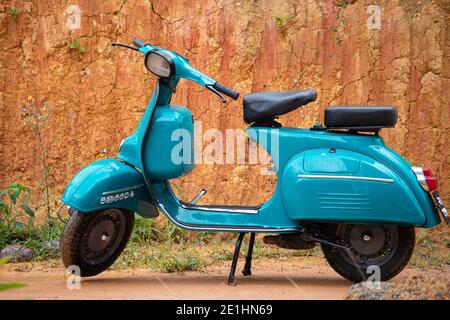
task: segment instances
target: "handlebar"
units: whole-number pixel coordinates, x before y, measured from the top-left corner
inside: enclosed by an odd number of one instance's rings
[[[169,51],[183,59],[181,63],[184,68],[184,74],[182,74],[182,77],[193,81],[205,87],[220,97],[225,104],[227,102],[225,98],[220,94],[223,94],[235,100],[239,97],[239,93],[228,87],[204,75],[200,72],[189,65],[189,60],[183,56],[175,52]],[[139,39],[133,39],[133,46],[128,45],[114,42],[111,44],[114,46],[119,46],[123,47],[144,53],[155,49],[158,47],[153,47],[149,44]],[[146,46],[148,48],[142,48]]]
[[[146,45],[146,43],[139,39],[135,39],[134,38],[133,43],[137,48],[140,48]]]
[[[220,82],[216,82],[213,86],[213,88],[217,90],[218,92],[222,93],[227,96],[235,100],[237,100],[239,96],[239,93],[228,87],[219,83]]]

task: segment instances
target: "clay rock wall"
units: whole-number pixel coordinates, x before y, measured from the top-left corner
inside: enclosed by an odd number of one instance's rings
[[[127,43],[137,37],[156,45],[172,49],[189,57],[192,65],[213,78],[242,92],[239,101],[222,105],[216,96],[191,83],[182,81],[172,102],[190,106],[196,120],[201,120],[204,129],[211,128],[245,128],[242,118],[242,96],[246,93],[263,90],[288,90],[314,88],[319,92],[319,100],[280,118],[283,125],[308,127],[323,119],[323,108],[329,105],[396,105],[399,111],[399,122],[395,129],[385,129],[382,134],[391,147],[413,162],[430,166],[439,175],[443,197],[450,202],[450,161],[449,134],[450,128],[449,83],[449,34],[448,29],[449,3],[445,1],[357,1],[353,0],[259,1],[217,0],[197,1],[87,1],[1,1],[0,9],[0,187],[18,180],[32,186],[38,203],[44,175],[43,151],[52,199],[57,199],[75,173],[93,160],[116,155],[121,140],[132,132],[144,110],[154,84],[154,78],[144,70],[141,56],[134,52],[110,47],[112,41]],[[177,181],[185,199],[191,199],[202,186],[210,189],[203,203],[254,204],[269,198],[276,184],[276,177],[259,175],[259,166],[201,164],[192,174]]]

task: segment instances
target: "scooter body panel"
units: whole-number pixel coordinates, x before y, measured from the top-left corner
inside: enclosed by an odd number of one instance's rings
[[[422,225],[425,221],[424,213],[407,184],[395,172],[385,165],[369,157],[356,152],[342,149],[314,149],[299,153],[288,162],[282,174],[283,186],[283,200],[288,216],[294,219],[304,220],[376,223],[396,223],[414,225]]]
[[[146,173],[152,181],[163,181],[183,176],[190,172],[194,167],[194,153],[192,140],[194,133],[194,126],[192,114],[187,108],[171,105],[165,105],[156,107],[152,128],[150,128],[149,139],[145,147],[144,154],[145,160],[148,164]]]
[[[250,137],[263,146],[271,154],[278,151],[278,156],[272,156],[278,175],[277,189],[280,188],[286,215],[292,220],[337,221],[349,223],[385,223],[414,225],[424,227],[431,227],[441,223],[429,195],[422,189],[408,163],[399,155],[384,145],[382,138],[376,135],[360,135],[341,132],[307,130],[309,129],[252,127],[248,131]],[[262,206],[261,211],[270,205],[269,201]]]
[[[110,208],[122,208],[135,212],[144,217],[149,218],[158,216],[158,210],[151,199],[148,189],[140,173],[132,167],[116,159],[103,159],[95,162],[87,166],[77,173],[67,187],[62,197],[64,203],[80,212],[87,213]]]

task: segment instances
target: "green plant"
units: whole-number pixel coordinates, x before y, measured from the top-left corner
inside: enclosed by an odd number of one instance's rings
[[[60,239],[59,238],[64,226],[61,222],[51,217],[48,218],[37,228],[34,223],[35,212],[30,206],[31,193],[29,188],[16,182],[11,184],[5,189],[0,191],[0,248],[10,244],[20,244],[33,250],[36,255],[34,259],[38,260],[57,256],[57,250],[51,250],[43,245],[44,241]]]
[[[357,1],[355,0],[338,0],[336,4],[337,7],[340,7],[344,9],[348,6],[347,5],[353,4]]]
[[[27,126],[31,127],[36,136],[40,153],[40,158],[43,171],[43,177],[41,185],[41,189],[44,195],[42,199],[46,207],[47,215],[47,219],[50,220],[51,216],[50,194],[49,189],[49,168],[47,164],[47,154],[45,146],[42,137],[41,128],[47,121],[48,116],[45,112],[47,105],[45,100],[40,108],[35,102],[30,99],[28,103],[20,109],[19,113],[23,120]]]
[[[0,247],[2,247],[8,242],[8,238],[24,239],[33,227],[34,210],[32,210],[29,204],[31,196],[30,189],[24,185],[14,182],[4,189],[0,191],[0,232],[2,236],[0,238]],[[25,219],[27,222],[25,225]]]
[[[74,50],[78,50],[79,53],[82,53],[86,52],[86,48],[85,47],[81,45],[80,38],[74,38],[68,46],[69,49]]]
[[[170,243],[174,242],[175,243],[181,243],[185,242],[188,238],[188,232],[184,230],[171,223],[169,223],[165,226],[164,231],[165,231],[164,236],[165,240],[169,242]]]
[[[334,39],[339,47],[340,47],[344,40],[344,28],[343,23],[338,24],[340,25],[333,25],[329,27],[331,31],[335,32],[336,34],[334,37]]]
[[[172,182],[169,184],[174,187],[179,194],[182,199],[184,196],[184,191],[181,186],[178,183]]]
[[[211,259],[212,257],[213,261],[231,261],[233,256],[231,252],[227,250],[223,249],[217,249],[219,250],[214,250],[211,254]]]
[[[277,28],[282,34],[286,34],[288,30],[289,26],[292,21],[292,17],[290,16],[273,16],[272,18],[274,21]]]
[[[201,244],[203,245],[209,243],[214,236],[214,234],[210,232],[196,232],[195,235],[194,239],[193,239],[196,244]]]
[[[8,8],[7,13],[9,15],[12,17],[13,17],[14,21],[18,20],[17,19],[17,17],[19,13],[18,9],[16,7],[12,6],[13,7]]]
[[[36,255],[34,260],[43,260],[52,258],[56,258],[60,255],[58,250],[52,250],[43,245],[44,242],[54,240],[59,240],[60,237],[64,228],[64,224],[60,221],[52,218],[53,219],[48,219],[42,224],[38,227],[34,227],[30,235],[26,240],[21,243],[25,246],[33,250]]]
[[[22,283],[0,283],[0,291],[2,291],[12,289],[25,287],[26,285]],[[10,258],[8,257],[2,257],[4,258],[0,258],[0,267],[7,263]]]
[[[137,243],[141,245],[148,243],[149,241],[161,239],[163,236],[162,232],[155,227],[155,219],[149,219],[143,218],[139,215],[135,215],[135,221],[133,231],[131,238],[131,241]]]
[[[407,157],[405,158],[407,162],[408,162],[410,166],[421,166],[421,164],[412,158],[411,157]]]
[[[430,237],[427,231],[428,230],[422,229],[417,233],[417,241],[418,245],[423,246],[421,247],[426,247],[430,245],[431,241]]]
[[[192,271],[199,270],[203,266],[203,262],[198,258],[193,256],[186,255],[184,256],[176,256],[166,257],[160,258],[157,262],[158,266],[161,271],[170,273],[175,272],[181,273],[185,271]]]

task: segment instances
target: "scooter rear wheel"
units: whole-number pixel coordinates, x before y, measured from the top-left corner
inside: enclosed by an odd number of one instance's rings
[[[415,234],[414,227],[382,226],[368,225],[334,224],[328,226],[328,234],[334,238],[335,242],[350,248],[350,250],[340,249],[330,245],[322,244],[322,249],[327,261],[334,270],[343,277],[353,282],[359,282],[364,281],[373,274],[375,269],[367,269],[371,266],[377,266],[379,270],[380,281],[386,281],[392,278],[402,271],[410,260],[414,249],[415,241]]]
[[[87,277],[97,275],[111,266],[122,252],[126,245],[130,237],[133,228],[134,220],[134,216],[132,212],[120,209],[108,209],[92,213],[82,213],[74,211],[65,227],[60,243],[60,252],[63,263],[66,268],[73,265],[80,267],[80,276]]]

